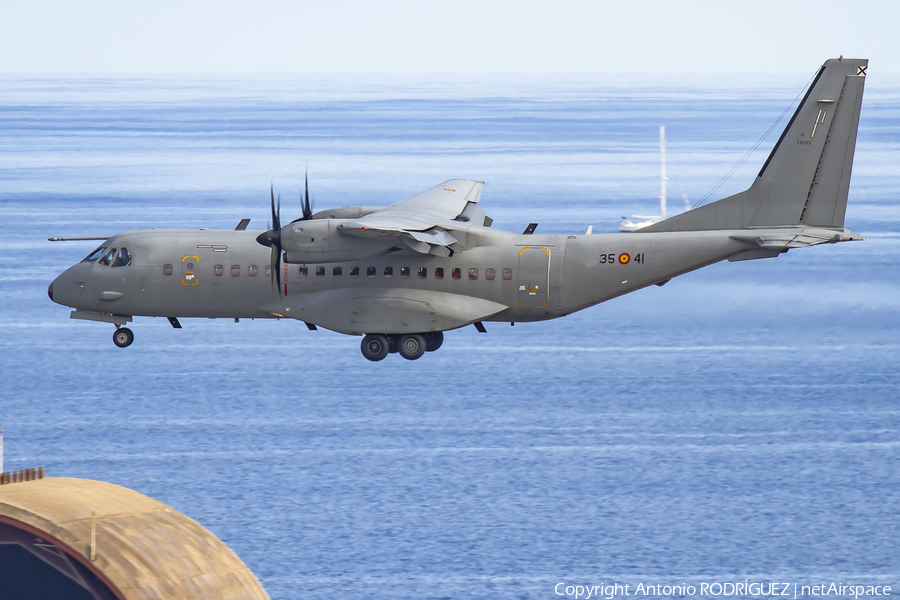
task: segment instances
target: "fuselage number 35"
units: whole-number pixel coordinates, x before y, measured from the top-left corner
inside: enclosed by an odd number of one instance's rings
[[[632,255],[628,253],[615,254],[614,253],[599,254],[598,262],[601,264],[619,264],[626,265],[632,262],[641,264],[645,262],[645,257],[644,253],[640,253]]]

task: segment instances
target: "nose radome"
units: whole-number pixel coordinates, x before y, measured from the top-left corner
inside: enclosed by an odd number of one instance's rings
[[[48,295],[52,302],[53,300],[53,284],[51,281],[51,283],[48,287]]]

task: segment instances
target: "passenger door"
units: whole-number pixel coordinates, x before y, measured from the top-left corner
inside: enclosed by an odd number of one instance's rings
[[[549,302],[549,279],[550,249],[543,247],[527,247],[520,250],[518,264],[518,286],[517,299],[520,306],[524,308],[545,308]]]

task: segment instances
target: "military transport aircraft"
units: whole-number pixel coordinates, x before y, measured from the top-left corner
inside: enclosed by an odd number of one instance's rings
[[[310,327],[363,336],[360,350],[367,359],[378,362],[394,351],[410,361],[442,346],[443,332],[471,325],[484,332],[483,321],[522,322],[554,319],[651,285],[662,285],[672,278],[722,260],[739,261],[775,257],[793,248],[863,239],[843,227],[866,70],[867,60],[839,58],[825,61],[749,189],[627,234],[538,235],[533,224],[521,234],[491,229],[491,220],[480,206],[483,182],[453,179],[387,207],[361,206],[338,208],[311,214],[307,193],[302,217],[283,226],[271,193],[272,230],[248,231],[246,218],[233,230],[137,230],[117,234],[54,280],[47,291],[54,302],[74,308],[71,317],[115,324],[114,344],[129,347],[135,336],[125,325],[135,316],[166,317],[176,329],[183,317],[296,319]]]

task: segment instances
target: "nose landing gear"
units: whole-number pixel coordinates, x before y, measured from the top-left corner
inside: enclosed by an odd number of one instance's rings
[[[134,334],[129,328],[123,327],[118,327],[113,334],[113,341],[116,346],[120,348],[124,348],[130,346],[134,340]]]

